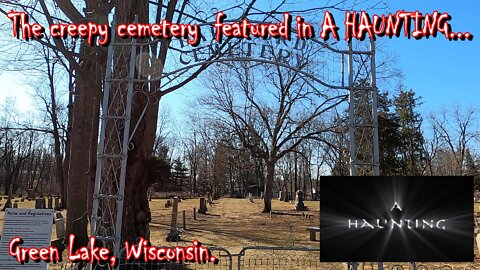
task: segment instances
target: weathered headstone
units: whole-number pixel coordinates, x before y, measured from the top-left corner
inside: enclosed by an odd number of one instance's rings
[[[295,204],[295,209],[298,211],[304,211],[308,210],[306,206],[304,204],[304,195],[302,191],[300,190],[299,189],[296,193]]]
[[[174,197],[176,198],[173,198],[172,211],[171,224],[171,228],[169,233],[167,236],[166,241],[171,242],[176,242],[180,241],[180,233],[177,227],[177,223],[178,209],[179,198],[178,197]]]
[[[59,197],[55,197],[54,202],[54,206],[56,211],[60,211],[61,210],[60,203],[60,199]]]
[[[200,199],[200,206],[198,210],[198,213],[202,214],[206,214],[207,210],[206,203],[206,201],[204,197],[203,197],[201,198]]]
[[[53,209],[53,197],[48,197],[47,202],[48,200],[48,209]]]
[[[66,234],[65,229],[65,222],[63,217],[58,217],[60,218],[56,218],[55,221],[56,235],[58,239],[65,239]]]
[[[45,199],[43,198],[39,198],[35,200],[35,209],[45,209]]]
[[[177,228],[177,223],[178,209],[178,205],[179,201],[178,197],[175,197],[173,200],[172,209],[171,226],[171,230],[173,230]]]
[[[18,208],[18,203],[16,202],[13,203],[13,208]]]

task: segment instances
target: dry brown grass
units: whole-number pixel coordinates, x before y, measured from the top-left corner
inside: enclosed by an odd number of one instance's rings
[[[223,198],[215,201],[211,206],[207,206],[208,210],[206,215],[197,214],[197,220],[193,220],[193,207],[199,208],[199,199],[186,199],[179,202],[178,227],[182,228],[182,211],[186,210],[186,220],[187,228],[182,235],[182,239],[189,244],[195,239],[209,246],[220,246],[228,249],[232,252],[238,252],[244,246],[290,246],[319,247],[319,241],[309,241],[309,236],[306,227],[319,225],[319,202],[304,202],[310,211],[304,211],[312,216],[309,220],[303,218],[302,213],[294,210],[294,205],[276,200],[272,200],[273,216],[261,212],[263,208],[263,200],[255,199],[253,204],[247,199],[239,199]],[[151,204],[152,215],[151,232],[151,242],[156,245],[169,245],[164,240],[170,229],[171,209],[163,207],[166,200],[153,200]]]
[[[294,204],[282,202],[276,200],[272,200],[273,215],[262,213],[263,201],[256,198],[252,204],[248,199],[238,199],[224,198],[214,201],[213,205],[208,207],[207,215],[197,214],[197,220],[193,220],[193,208],[199,206],[199,199],[184,199],[179,203],[178,220],[178,227],[182,228],[182,211],[186,210],[186,220],[187,228],[182,234],[182,241],[177,245],[190,245],[195,238],[207,246],[219,246],[227,249],[233,254],[238,253],[244,246],[287,246],[319,248],[318,234],[316,242],[309,241],[309,234],[305,228],[311,226],[319,226],[319,202],[305,202],[311,216],[309,220],[304,219],[299,212],[294,210]],[[165,246],[178,244],[165,242],[165,238],[170,230],[170,224],[172,208],[165,208],[166,199],[154,199],[150,204],[152,213],[151,232],[151,241],[153,245]],[[341,265],[322,264],[320,268],[316,267],[310,269],[340,269]],[[20,208],[34,208],[34,201],[18,202]],[[264,255],[260,252],[250,252],[251,257],[269,257],[273,254]],[[457,269],[463,269],[468,264],[447,264]],[[475,203],[474,209],[476,214],[480,213],[480,203]],[[376,269],[376,265],[366,264],[364,269]],[[3,226],[3,212],[0,212],[0,230]],[[443,265],[428,263],[429,269]],[[475,243],[475,250],[476,258],[480,257]],[[408,264],[398,264],[408,269]],[[52,227],[52,239],[56,237]],[[480,266],[478,259],[474,266]],[[59,269],[58,265],[49,269]],[[390,268],[395,264],[386,264]]]

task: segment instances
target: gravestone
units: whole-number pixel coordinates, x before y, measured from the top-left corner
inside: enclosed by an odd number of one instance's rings
[[[309,209],[304,205],[304,195],[302,191],[300,190],[299,189],[296,193],[295,204],[295,209],[298,211],[305,211]]]
[[[45,199],[43,198],[39,198],[35,200],[35,209],[45,209]]]
[[[60,211],[61,210],[60,203],[60,199],[59,197],[55,197],[54,202],[54,206],[56,211]]]
[[[58,239],[65,239],[66,234],[65,227],[65,221],[63,217],[62,216],[55,218],[55,221],[56,235]]]
[[[264,192],[261,192],[260,194],[260,198],[263,199],[264,197]]]
[[[170,231],[166,238],[167,243],[168,242],[176,242],[180,241],[180,232],[178,229],[177,224],[178,208],[179,198],[174,196],[173,200],[172,209],[171,226]]]
[[[53,209],[53,197],[48,197],[47,202],[48,200],[48,209]]]
[[[248,193],[248,197],[250,202],[253,203],[254,203],[253,197],[252,193]]]
[[[200,206],[198,210],[198,213],[202,214],[206,214],[207,210],[206,203],[206,201],[204,197],[201,197],[199,203],[200,201]]]
[[[177,197],[176,196],[173,200],[172,209],[171,226],[171,230],[175,230],[177,228],[177,224],[178,208],[179,198]]]
[[[19,203],[15,202],[14,201],[13,208],[18,208],[18,204]]]

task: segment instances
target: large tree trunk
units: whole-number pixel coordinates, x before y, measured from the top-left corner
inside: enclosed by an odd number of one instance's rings
[[[265,162],[266,164],[266,179],[264,193],[264,207],[263,211],[264,213],[268,213],[272,210],[271,203],[273,195],[273,188],[275,169],[275,163],[276,163],[274,159],[270,159]]]
[[[155,83],[151,83],[150,85],[138,83],[135,86],[135,91],[140,91],[144,92],[134,96],[131,115],[131,128],[135,127],[137,123],[140,123],[131,141],[132,148],[128,154],[127,173],[126,177],[125,194],[122,228],[122,240],[127,241],[134,242],[141,236],[149,240],[149,223],[151,218],[149,205],[147,195],[148,186],[147,177],[147,162],[151,157],[154,147],[158,117],[159,105],[161,94],[158,90],[160,87],[160,79]],[[117,23],[130,23],[134,21],[137,14],[139,23],[148,23],[148,10],[149,1],[145,0],[136,1],[134,0],[119,1],[116,7],[116,15]],[[170,40],[161,40],[161,45],[160,52],[157,60],[164,66]],[[171,22],[173,17],[177,0],[171,0],[166,2],[167,8],[165,19]],[[145,107],[147,108],[146,112],[142,120],[140,117]],[[146,95],[151,95],[150,103],[147,104],[148,101]],[[161,69],[157,71],[161,74],[164,71]]]
[[[158,110],[158,104],[154,104],[149,105],[143,119],[140,118],[142,112],[147,103],[147,98],[143,95],[135,95],[133,101],[131,119],[131,126],[134,127],[138,121],[140,123],[131,141],[128,157],[126,180],[125,185],[123,221],[122,224],[122,237],[123,241],[135,242],[141,236],[149,240],[149,223],[151,219],[150,211],[147,193],[148,189],[147,172],[147,162],[151,157],[154,145]]]
[[[92,195],[93,183],[95,176],[95,171],[99,125],[99,114],[102,91],[102,85],[105,74],[106,60],[106,54],[94,47],[87,44],[84,40],[80,46],[80,54],[86,57],[79,60],[79,67],[75,67],[75,90],[71,117],[72,129],[70,133],[69,142],[70,151],[66,154],[70,159],[65,163],[68,165],[67,212],[67,234],[75,234],[77,238],[74,249],[87,244],[88,240],[87,229],[89,216],[93,199]],[[104,8],[99,8],[102,4],[106,4],[106,1],[87,0],[85,10],[90,16],[88,20],[92,20],[98,23],[108,21],[106,12]]]
[[[135,242],[141,236],[149,240],[149,224],[151,217],[147,193],[148,188],[147,173],[147,161],[150,157],[153,149],[153,142],[147,134],[148,127],[150,119],[139,119],[141,112],[140,108],[147,104],[143,97],[137,96],[139,100],[136,101],[132,109],[132,124],[140,120],[142,122],[135,133],[132,142],[133,149],[129,151],[127,168],[124,209],[122,228],[123,241]]]
[[[130,125],[131,127],[130,134],[132,134],[134,127],[139,123],[138,127],[133,135],[128,153],[128,158],[125,185],[124,204],[122,226],[122,241],[136,242],[140,236],[149,239],[149,233],[150,211],[147,194],[148,189],[147,172],[147,161],[151,157],[154,146],[158,111],[158,103],[146,105],[148,101],[146,95],[149,91],[148,84],[136,83],[133,91],[146,91],[143,93],[133,95]],[[144,0],[139,1],[129,0],[119,2],[116,8],[116,17],[117,23],[133,23],[137,14],[139,23],[148,23],[148,1]],[[118,57],[125,57],[120,61],[124,63],[129,63],[129,54],[123,54]],[[142,119],[141,117],[143,110],[147,105],[147,110]],[[130,40],[125,40],[125,42],[130,42]],[[124,68],[128,68],[127,64]]]
[[[70,155],[68,178],[67,225],[67,234],[74,234],[77,238],[75,248],[86,245],[88,238],[87,232],[88,220],[88,205],[91,204],[92,198],[88,196],[88,192],[89,182],[94,171],[92,157],[95,156],[96,148],[89,147],[97,143],[98,126],[99,96],[102,88],[100,79],[103,73],[101,69],[95,68],[100,65],[84,58],[81,67],[76,70],[76,85],[75,96],[73,106],[73,116],[71,136]],[[92,47],[82,44],[81,50],[84,55],[95,55]]]

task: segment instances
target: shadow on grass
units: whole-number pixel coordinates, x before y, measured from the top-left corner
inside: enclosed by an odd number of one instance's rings
[[[302,215],[302,213],[294,213],[284,212],[280,212],[272,211],[272,213],[271,211],[272,215],[280,215],[293,216],[297,216],[301,217]]]
[[[221,215],[219,214],[215,214],[207,213],[203,215],[208,216],[212,216],[221,217]]]
[[[259,240],[258,236],[254,236],[245,234],[240,231],[236,230],[229,231],[229,230],[207,229],[188,229],[187,232],[206,233],[208,233],[214,235],[219,235],[233,239],[240,239],[246,241],[252,242],[253,243],[257,243]],[[267,238],[263,238],[262,240],[264,244],[275,245],[275,241]],[[203,242],[201,243],[205,244],[207,243]]]

